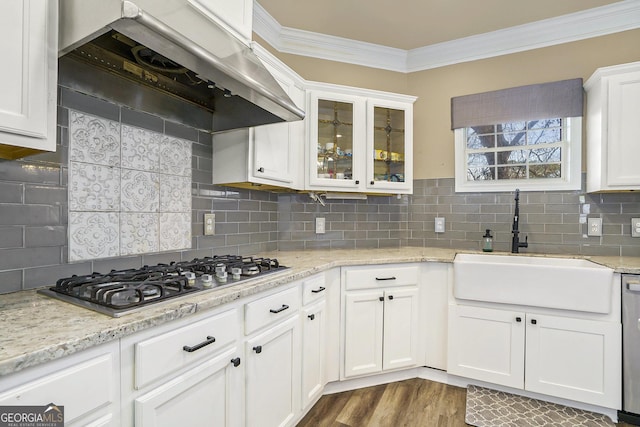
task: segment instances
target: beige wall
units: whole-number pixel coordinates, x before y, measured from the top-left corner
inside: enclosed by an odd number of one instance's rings
[[[522,85],[582,77],[585,81],[599,67],[629,62],[640,61],[640,29],[565,44],[408,74],[399,73],[273,52],[305,79],[403,93],[418,96],[414,111],[414,179],[454,177],[454,164],[453,133],[450,128],[450,97]]]

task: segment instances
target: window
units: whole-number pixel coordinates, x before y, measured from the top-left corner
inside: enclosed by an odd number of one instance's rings
[[[581,161],[583,97],[582,78],[537,84],[451,98],[451,127],[455,132],[455,170],[456,192],[474,191],[512,191],[519,188],[531,191],[558,190],[577,190],[581,188]]]
[[[456,191],[511,191],[516,188],[526,189],[530,191],[579,189],[581,184],[580,177],[581,155],[581,118],[552,118],[538,120],[511,122],[492,125],[471,126],[455,130],[456,176]]]

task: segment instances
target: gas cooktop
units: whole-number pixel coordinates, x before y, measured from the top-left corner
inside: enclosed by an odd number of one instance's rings
[[[107,273],[95,273],[59,279],[55,286],[37,291],[39,293],[116,317],[134,312],[155,304],[208,289],[218,288],[267,274],[283,270],[289,268],[279,264],[277,259],[251,257],[231,255],[198,258],[191,260],[124,270],[113,270]]]

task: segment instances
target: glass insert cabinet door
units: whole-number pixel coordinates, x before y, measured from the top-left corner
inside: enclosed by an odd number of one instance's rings
[[[311,111],[312,115],[311,130],[311,154],[310,183],[324,187],[339,187],[352,190],[358,190],[364,181],[364,169],[360,163],[363,161],[364,141],[364,101],[357,98],[339,95],[323,97],[320,93],[311,96]]]
[[[393,106],[376,104],[372,102],[368,107],[368,160],[367,187],[374,189],[395,189],[405,187],[412,179],[411,168],[408,164],[412,159],[412,128],[410,120],[412,119],[412,109],[404,105]]]

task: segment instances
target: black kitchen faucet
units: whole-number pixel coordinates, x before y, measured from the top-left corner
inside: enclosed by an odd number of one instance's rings
[[[511,253],[518,253],[520,248],[528,248],[528,236],[525,236],[525,242],[520,242],[519,237],[519,189],[515,189],[515,207],[513,223],[512,228],[512,242]]]

